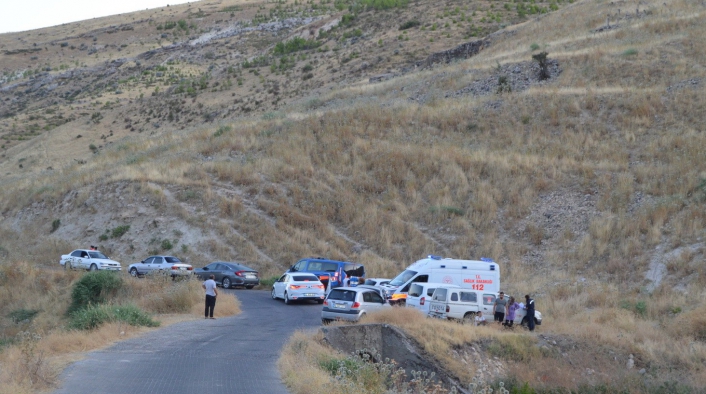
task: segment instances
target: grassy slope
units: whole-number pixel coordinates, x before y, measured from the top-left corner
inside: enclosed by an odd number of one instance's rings
[[[183,234],[198,228],[209,240],[182,241],[196,259],[243,259],[268,275],[275,275],[300,256],[319,255],[362,261],[374,276],[391,276],[419,257],[431,253],[459,257],[491,256],[504,265],[504,287],[513,294],[534,293],[548,324],[541,329],[591,344],[599,343],[632,354],[656,377],[679,378],[697,387],[706,384],[702,364],[706,356],[703,326],[704,293],[703,238],[706,170],[703,165],[705,101],[703,91],[706,57],[702,5],[678,1],[640,3],[650,14],[620,19],[618,28],[598,34],[591,31],[605,24],[605,14],[625,16],[627,5],[582,1],[510,29],[474,59],[413,73],[379,84],[359,83],[317,93],[315,107],[308,98],[282,107],[275,113],[222,120],[221,124],[192,125],[167,133],[128,135],[85,163],[55,166],[50,174],[39,171],[3,178],[3,226],[38,238],[48,235],[50,221],[60,217],[63,224],[82,223],[79,209],[85,201],[92,201],[91,218],[106,217],[110,227],[139,220],[120,216],[121,206],[147,205],[159,216],[174,219]],[[563,71],[555,81],[520,92],[480,97],[444,98],[481,78],[496,78],[496,65],[529,61],[534,43],[558,60]],[[62,134],[48,133],[16,148],[47,158]],[[128,245],[138,245],[136,255],[150,248],[145,235],[129,234],[126,240],[108,241],[117,255],[130,256]],[[664,263],[665,278],[652,294],[645,273]],[[116,185],[130,189],[121,205],[95,196],[97,189],[111,197]],[[60,232],[55,236],[85,243],[86,233]],[[56,258],[56,248],[46,247],[35,258],[48,262]],[[422,106],[407,99],[421,93],[428,99]],[[9,257],[18,253],[9,243],[1,245]]]

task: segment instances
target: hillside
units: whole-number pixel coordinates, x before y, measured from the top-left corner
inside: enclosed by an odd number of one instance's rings
[[[2,136],[0,258],[7,263],[23,259],[51,267],[69,249],[95,243],[125,265],[153,252],[175,253],[197,267],[217,259],[244,261],[267,277],[277,275],[302,256],[324,256],[363,262],[372,276],[393,276],[417,258],[431,254],[467,258],[492,257],[503,266],[503,287],[512,294],[533,293],[546,320],[542,330],[588,351],[574,359],[577,369],[546,373],[532,386],[567,387],[624,381],[632,393],[673,381],[695,390],[706,386],[704,225],[706,221],[705,106],[706,46],[705,5],[690,1],[424,1],[244,2],[222,1],[193,3],[0,36],[0,132]],[[628,353],[635,356],[635,369],[586,372],[599,355],[624,366]],[[509,374],[531,381],[527,365],[510,361]],[[547,52],[545,77],[533,57]],[[557,358],[545,368],[561,368]]]

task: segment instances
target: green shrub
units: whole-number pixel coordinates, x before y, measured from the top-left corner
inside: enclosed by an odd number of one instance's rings
[[[279,276],[274,276],[267,278],[263,278],[260,280],[260,284],[265,287],[272,287],[275,282],[279,279]]]
[[[219,137],[225,133],[226,133],[232,130],[232,127],[228,126],[220,126],[214,134],[213,136],[215,137]]]
[[[105,323],[112,322],[123,322],[135,326],[158,327],[159,323],[151,318],[148,314],[131,304],[124,305],[92,305],[82,309],[72,312],[70,316],[69,328],[75,329],[86,330],[94,329]]]
[[[60,227],[61,223],[60,219],[56,219],[52,221],[52,227],[51,231],[52,233],[54,232]]]
[[[452,214],[458,216],[463,216],[465,212],[463,209],[449,206],[433,206],[429,208],[430,212],[435,213],[444,212]]]
[[[26,309],[22,308],[23,309],[18,309],[11,312],[7,315],[15,324],[25,321],[32,321],[35,316],[39,313],[39,310]]]
[[[129,225],[125,225],[123,226],[119,226],[113,229],[111,234],[113,239],[114,238],[118,238],[125,234],[128,230],[129,232],[130,227]]]
[[[362,0],[361,4],[369,8],[372,8],[378,10],[384,10],[396,8],[402,8],[407,6],[409,0]]]
[[[161,248],[164,250],[171,250],[173,247],[173,245],[171,241],[167,239],[163,239],[161,243]]]
[[[623,51],[621,55],[626,57],[629,56],[633,56],[638,54],[638,53],[637,49],[633,48],[630,48]]]
[[[90,305],[97,305],[105,302],[121,288],[122,284],[122,280],[116,272],[108,271],[94,271],[86,274],[76,282],[72,290],[71,297],[72,301],[68,311],[70,313],[77,311]]]
[[[535,43],[532,43],[530,47],[530,50],[533,51],[540,49],[540,48],[539,44]]]
[[[284,42],[280,42],[275,45],[273,52],[276,55],[284,55],[298,51],[312,49],[316,48],[322,44],[322,43],[315,40],[307,40],[300,37],[296,37]]]
[[[406,30],[420,25],[422,23],[416,20],[405,21],[401,26],[400,24],[399,30]]]

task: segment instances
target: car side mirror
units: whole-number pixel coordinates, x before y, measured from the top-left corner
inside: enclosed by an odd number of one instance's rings
[[[209,270],[208,267],[204,267],[203,269],[204,271],[208,271]]]

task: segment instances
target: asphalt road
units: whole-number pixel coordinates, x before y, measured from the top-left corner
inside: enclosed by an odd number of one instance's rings
[[[281,381],[276,363],[283,345],[295,329],[320,327],[321,306],[315,303],[286,305],[280,300],[272,300],[269,291],[243,290],[227,290],[235,293],[241,302],[242,313],[238,316],[209,320],[205,319],[175,324],[149,333],[140,337],[123,341],[107,349],[89,353],[86,358],[69,366],[61,376],[62,386],[53,394],[109,394],[150,393],[190,394],[200,392],[212,394],[221,393],[264,393],[269,394],[288,393]]]

